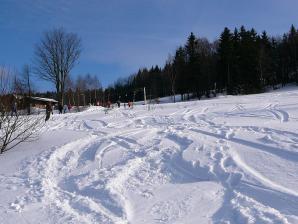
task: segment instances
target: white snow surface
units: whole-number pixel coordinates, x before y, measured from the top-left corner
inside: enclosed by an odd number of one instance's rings
[[[85,112],[60,115],[56,114],[42,128],[40,138],[36,141],[23,144],[0,156],[0,223],[10,224],[47,223],[53,224],[78,223],[116,223],[120,224],[177,223],[298,223],[298,88],[292,87],[285,90],[249,96],[223,96],[209,100],[156,105],[149,107],[140,105],[130,109],[124,107],[111,110],[106,114],[103,108],[92,107]]]

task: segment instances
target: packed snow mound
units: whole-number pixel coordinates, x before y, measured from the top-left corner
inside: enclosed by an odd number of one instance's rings
[[[255,95],[221,97],[217,99],[148,106],[144,105],[136,106],[132,109],[122,107],[106,111],[102,108],[93,107],[83,112],[60,115],[56,114],[45,125],[38,141],[23,144],[1,156],[0,195],[0,223],[48,223],[52,224],[79,223],[130,223],[134,224],[165,223],[289,223],[298,223],[298,88],[292,88],[287,90]]]

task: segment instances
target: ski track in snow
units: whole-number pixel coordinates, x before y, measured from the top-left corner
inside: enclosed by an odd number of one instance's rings
[[[30,218],[30,212],[37,215],[39,209],[44,210],[43,216],[36,223],[201,223],[298,223],[298,143],[297,122],[293,118],[298,117],[297,91],[276,94],[272,104],[270,94],[235,97],[218,100],[200,101],[155,106],[152,110],[148,111],[146,106],[136,106],[133,110],[121,108],[112,110],[105,116],[103,109],[94,108],[81,113],[61,115],[55,115],[43,130],[47,134],[60,130],[87,133],[83,136],[64,144],[54,146],[22,161],[22,167],[13,175],[0,175],[0,187],[8,192],[22,189],[24,193],[18,193],[6,204],[0,203],[1,217],[0,222],[4,223],[5,217],[13,223],[12,214],[19,215],[23,223],[33,223]]]

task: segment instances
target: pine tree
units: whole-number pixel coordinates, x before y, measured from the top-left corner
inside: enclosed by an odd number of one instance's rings
[[[273,70],[272,57],[273,57],[272,53],[272,47],[269,39],[265,30],[264,32],[263,30],[262,35],[257,37],[258,55],[258,71],[260,79],[261,84],[263,87],[267,85],[272,85],[275,79]]]
[[[185,77],[186,65],[186,55],[185,50],[183,47],[179,47],[176,51],[173,63],[173,69],[176,74],[177,78],[177,89],[180,94],[181,94],[181,98],[183,101],[183,95],[187,92],[187,88],[188,82],[187,77]]]
[[[218,88],[221,89],[226,88],[228,94],[232,94],[231,85],[231,66],[232,62],[233,48],[232,35],[229,29],[226,27],[220,36],[218,50],[218,55],[219,59],[218,64],[218,75],[217,79],[218,83]]]
[[[261,91],[261,84],[259,75],[258,70],[258,49],[256,44],[257,36],[257,35],[254,29],[247,31],[243,25],[240,29],[240,46],[239,65],[241,77],[239,81],[240,81],[241,91],[242,92],[246,94],[249,93],[255,93]]]
[[[233,51],[232,58],[231,60],[230,77],[229,76],[230,90],[231,94],[238,94],[240,91],[240,48],[240,36],[239,32],[237,28],[235,28],[233,34],[232,39],[233,47],[232,45]]]
[[[298,84],[298,69],[297,65],[298,65],[297,59],[298,49],[298,33],[293,24],[290,29],[288,40],[289,40],[290,51],[291,61],[291,69],[293,73],[293,75],[295,79],[297,84]]]
[[[189,93],[192,92],[192,93],[196,92],[201,83],[200,77],[199,60],[199,59],[196,48],[197,42],[195,35],[192,32],[189,37],[185,46],[186,58],[186,74],[187,82],[188,90],[187,88],[188,99],[189,97]]]

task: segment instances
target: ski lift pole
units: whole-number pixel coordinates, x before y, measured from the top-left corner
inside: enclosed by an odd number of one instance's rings
[[[146,88],[145,87],[143,88],[144,92],[144,105],[146,105]]]
[[[135,100],[136,90],[135,92],[134,90],[133,95],[133,99],[132,101],[134,104]]]

